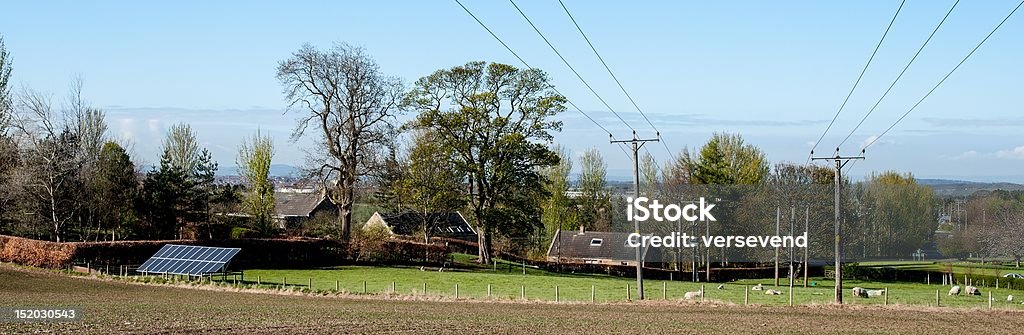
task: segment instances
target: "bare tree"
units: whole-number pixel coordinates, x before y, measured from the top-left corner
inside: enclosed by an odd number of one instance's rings
[[[72,123],[65,113],[54,111],[49,100],[45,95],[25,89],[25,93],[19,94],[13,125],[20,142],[24,163],[16,178],[20,185],[23,200],[34,215],[49,224],[53,238],[58,241],[64,240],[64,227],[78,214],[78,199],[77,194],[80,188],[79,170],[82,164],[78,154],[79,140]]]
[[[273,219],[275,203],[273,185],[269,173],[274,153],[274,145],[272,139],[258,131],[250,138],[245,139],[239,149],[237,160],[240,174],[248,188],[243,202],[246,210],[250,216],[251,222],[261,235],[269,235],[273,229]]]
[[[277,77],[284,87],[284,94],[289,103],[289,110],[301,110],[303,115],[292,135],[293,141],[304,136],[310,127],[314,128],[324,149],[311,170],[327,188],[332,201],[339,205],[339,222],[343,239],[347,240],[351,234],[354,189],[357,181],[368,174],[377,165],[387,145],[395,136],[394,117],[400,110],[403,88],[399,79],[382,74],[377,64],[362,48],[340,43],[327,50],[319,50],[307,44],[294,53],[290,58],[279,63],[277,70]]]

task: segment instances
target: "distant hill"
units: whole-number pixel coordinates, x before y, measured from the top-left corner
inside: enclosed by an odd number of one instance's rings
[[[958,180],[934,179],[917,179],[918,183],[925,185],[931,186],[936,195],[945,196],[967,196],[979,191],[1005,190],[1009,191],[1024,190],[1024,185],[1006,182],[977,182]]]

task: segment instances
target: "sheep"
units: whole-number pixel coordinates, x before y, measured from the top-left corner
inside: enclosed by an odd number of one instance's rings
[[[770,290],[766,290],[765,293],[767,295],[780,295],[783,293],[780,291],[769,289]]]
[[[760,283],[756,285],[752,287],[751,286],[751,290],[756,291],[760,291],[764,290],[763,286]]]
[[[1012,302],[1014,298],[1014,296],[1012,295],[1008,295],[1007,298],[1007,302]]]
[[[702,292],[700,291],[694,291],[692,292],[686,292],[684,296],[684,299],[689,300],[700,298],[702,297]]]
[[[721,290],[725,288],[724,284],[721,284],[716,287],[718,288],[716,289]]]
[[[885,290],[883,289],[879,289],[881,290],[866,290],[866,293],[868,297],[879,297],[884,295],[885,294]]]
[[[976,288],[978,287],[970,286],[966,286],[965,294],[968,295],[973,295],[980,296],[981,294],[980,289]]]
[[[857,296],[862,298],[866,298],[869,296],[867,290],[863,288],[859,287],[853,287],[851,291],[854,296]]]
[[[956,285],[951,288],[948,293],[949,296],[957,296],[959,295],[961,290],[960,287],[961,286]]]

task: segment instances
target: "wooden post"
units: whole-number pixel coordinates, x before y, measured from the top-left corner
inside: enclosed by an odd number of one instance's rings
[[[704,294],[705,296],[705,288],[703,283],[701,286],[700,294],[701,298],[700,302],[701,301],[703,303],[705,299]]]
[[[392,281],[391,289],[391,293],[394,294],[397,292],[396,282],[394,281]]]
[[[522,300],[526,300],[525,287],[525,285],[521,285],[521,298]]]
[[[930,273],[931,272],[927,273],[926,284],[929,285],[930,285]]]
[[[936,307],[940,306],[940,290],[936,290],[935,297]]]
[[[362,293],[365,294],[367,293],[367,289],[366,282],[364,279],[362,282]]]
[[[559,288],[556,284],[555,289],[555,302],[558,303],[559,301]]]
[[[594,303],[596,302],[596,289],[594,285],[592,285],[591,289],[591,302]]]
[[[335,291],[339,291],[340,293],[340,280],[336,280]]]
[[[307,288],[312,291],[313,287],[312,285],[312,281],[310,277],[309,279],[308,277]]]
[[[884,288],[884,305],[888,306],[889,296],[889,290],[886,286],[886,288]]]
[[[992,300],[993,300],[992,296],[992,292],[990,290],[988,293],[988,308],[991,309],[992,309]]]
[[[455,299],[458,300],[459,298],[459,286],[457,282],[455,285]]]
[[[283,287],[286,288],[287,286],[287,277],[283,277]]]
[[[626,284],[626,301],[631,301],[630,290],[630,285],[628,284]]]
[[[261,284],[261,276],[257,276],[257,286],[259,287]]]
[[[749,301],[749,285],[744,285],[745,290],[744,291],[744,305],[747,305]]]
[[[425,282],[423,282],[422,285],[422,294],[425,295],[426,295],[427,291],[427,286]]]
[[[492,297],[492,293],[491,284],[488,284],[487,287],[487,298],[491,298]]]
[[[793,289],[791,286],[789,289],[789,302],[788,302],[790,307],[794,306],[793,305]]]

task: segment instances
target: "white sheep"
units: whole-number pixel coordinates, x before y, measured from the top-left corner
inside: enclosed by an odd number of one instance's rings
[[[760,283],[756,285],[752,287],[751,286],[751,290],[756,291],[760,291],[764,290],[763,286]]]
[[[978,287],[970,286],[966,286],[965,294],[968,295],[973,295],[980,296],[981,294],[980,289],[976,288]]]
[[[780,295],[783,293],[780,291],[775,290],[771,289],[768,289],[770,290],[766,290],[765,293],[767,295]]]
[[[885,290],[883,289],[879,290],[866,290],[866,293],[868,297],[879,297],[884,295],[885,294]]]
[[[956,285],[951,288],[948,293],[949,296],[957,296],[959,295],[961,290],[960,286]]]
[[[694,291],[692,292],[686,292],[684,296],[684,299],[689,300],[696,299],[702,297],[702,292],[698,291]]]
[[[867,298],[869,296],[867,290],[863,288],[859,287],[855,287],[851,289],[852,294],[855,296],[863,298]]]
[[[725,288],[724,284],[719,284],[721,285],[718,285],[717,289],[721,290]]]
[[[1007,298],[1007,302],[1012,302],[1014,298],[1014,296],[1012,295],[1008,295]]]

